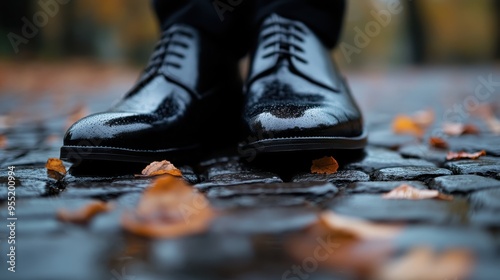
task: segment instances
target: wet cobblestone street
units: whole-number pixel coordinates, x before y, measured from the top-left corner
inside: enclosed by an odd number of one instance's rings
[[[408,69],[371,74],[360,72],[346,73],[354,95],[363,110],[369,133],[369,146],[361,153],[348,152],[325,154],[277,155],[273,158],[248,160],[232,150],[218,152],[198,163],[177,165],[188,182],[205,195],[213,208],[220,212],[203,233],[173,238],[145,238],[123,230],[121,219],[123,213],[136,207],[144,192],[156,179],[134,177],[145,167],[133,165],[117,166],[104,165],[73,168],[66,162],[69,172],[62,182],[47,176],[45,165],[48,158],[58,158],[64,132],[75,110],[82,103],[90,114],[106,108],[131,84],[119,84],[88,94],[78,91],[64,93],[65,99],[58,99],[50,93],[33,96],[12,91],[0,92],[0,279],[50,280],[236,279],[240,280],[261,279],[416,279],[409,277],[425,270],[435,279],[500,279],[500,136],[484,118],[487,105],[500,117],[500,84],[484,85],[487,80],[500,81],[500,69],[483,67],[466,69]],[[389,228],[398,226],[398,232],[372,238],[377,232],[368,230],[367,237],[351,241],[345,232],[318,230],[320,216],[325,217],[325,212]],[[396,134],[391,127],[397,115],[410,115],[430,108],[436,115],[422,139],[409,134]],[[113,210],[98,215],[85,225],[66,223],[55,218],[59,209],[77,209],[95,200],[114,203]],[[8,191],[8,166],[15,166],[16,273],[8,272],[9,230]],[[453,196],[452,200],[431,199],[419,200],[385,199],[382,195],[404,184],[423,190],[434,190]],[[310,173],[311,161],[323,156],[333,156],[341,166],[336,173],[327,175]],[[447,122],[473,123],[479,130],[477,134],[444,136],[440,128]],[[476,159],[446,160],[447,151],[482,152],[487,154]],[[438,135],[450,145],[447,149],[433,148],[428,143],[429,137]],[[26,121],[9,122],[9,116]],[[471,265],[464,273],[460,264]],[[482,85],[481,96],[474,91]],[[432,264],[441,269],[431,270]]]

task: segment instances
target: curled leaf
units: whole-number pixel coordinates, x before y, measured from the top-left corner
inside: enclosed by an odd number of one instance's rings
[[[443,124],[443,132],[448,135],[453,136],[458,136],[468,134],[479,134],[479,130],[475,125],[471,124],[455,123],[447,122]]]
[[[453,151],[448,152],[447,157],[446,155],[446,160],[451,160],[470,159],[477,159],[482,156],[486,155],[486,151],[483,150],[478,152],[473,153],[469,153],[461,151],[462,152],[451,152]]]
[[[388,199],[401,199],[414,200],[431,199],[435,198],[443,200],[453,200],[453,196],[446,195],[441,193],[436,190],[424,190],[415,188],[412,186],[404,184],[398,187],[387,193],[383,194],[383,198]]]
[[[193,187],[188,184],[181,178],[170,176],[166,176],[156,179],[152,186],[146,189],[135,211],[125,213],[122,218],[122,226],[128,231],[135,234],[146,237],[159,238],[167,238],[193,234],[203,232],[209,225],[212,220],[215,216],[215,212],[210,205],[207,199]]]
[[[311,172],[311,173],[316,174],[331,174],[336,173],[339,167],[338,163],[334,158],[330,156],[331,157],[325,157],[318,159],[312,161]]]
[[[162,160],[164,161],[155,161],[150,164],[143,169],[140,175],[136,175],[136,177],[149,177],[168,174],[174,176],[180,177],[182,176],[182,172],[178,169],[170,162],[166,160]]]
[[[60,159],[56,158],[49,158],[46,163],[45,168],[46,166],[48,176],[53,179],[60,180],[65,176],[67,172],[65,167]]]
[[[104,202],[100,201],[96,201],[90,203],[86,205],[82,208],[78,210],[74,211],[70,211],[66,209],[59,209],[57,212],[57,218],[62,221],[80,224],[85,224],[92,220],[93,217],[100,213],[109,211],[111,208],[111,206]]]
[[[442,149],[447,149],[449,146],[447,142],[443,139],[438,137],[433,137],[429,138],[429,145],[435,148]]]

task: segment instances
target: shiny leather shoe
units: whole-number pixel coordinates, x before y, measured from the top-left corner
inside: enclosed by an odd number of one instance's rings
[[[151,57],[148,65],[134,87],[115,105],[105,112],[93,114],[78,121],[69,128],[64,137],[64,144],[61,149],[60,158],[72,162],[78,162],[86,160],[104,160],[148,163],[155,160],[183,160],[199,155],[200,148],[213,147],[229,142],[236,143],[238,139],[233,129],[240,125],[242,101],[242,81],[239,73],[238,58],[218,43],[200,31],[186,25],[173,25],[164,31]],[[221,106],[225,103],[231,106]]]
[[[244,122],[247,138],[239,144],[239,152],[245,154],[314,150],[361,149],[366,146],[367,136],[361,112],[351,94],[345,79],[340,74],[328,50],[318,38],[305,24],[273,14],[265,20],[261,26],[257,45],[251,56],[251,65],[245,88]]]

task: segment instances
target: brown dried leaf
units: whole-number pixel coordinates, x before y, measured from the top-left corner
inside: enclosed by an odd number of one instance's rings
[[[402,229],[402,226],[398,225],[378,224],[360,219],[339,215],[331,211],[326,211],[320,214],[320,221],[330,230],[341,236],[348,236],[353,238],[362,240],[385,239],[390,239],[398,235]]]
[[[458,136],[468,134],[478,134],[481,132],[480,131],[475,125],[471,124],[455,123],[447,122],[443,124],[443,132],[448,135],[453,136]]]
[[[85,224],[91,221],[93,217],[100,213],[109,211],[112,207],[107,203],[100,201],[97,201],[89,203],[82,208],[78,210],[74,211],[70,211],[66,209],[59,209],[57,212],[57,218],[62,221],[80,224]]]
[[[56,158],[49,158],[47,161],[45,166],[47,170],[47,175],[51,178],[55,179],[56,180],[60,180],[65,176],[67,172],[65,167],[60,159]]]
[[[203,232],[209,225],[212,220],[215,216],[215,212],[210,205],[207,199],[193,187],[187,183],[181,178],[170,176],[164,176],[155,180],[152,185],[146,189],[137,207],[134,212],[125,213],[122,218],[122,226],[127,230],[135,234],[146,237],[157,238],[167,238],[193,234]]]
[[[338,163],[334,158],[330,156],[331,157],[325,157],[318,159],[312,161],[311,172],[311,173],[316,174],[331,174],[336,173],[339,167]]]
[[[451,249],[438,253],[429,248],[423,247],[419,247],[413,249],[400,258],[381,267],[373,279],[396,280],[406,280],[421,279],[432,280],[455,279],[469,279],[469,276],[472,271],[474,263],[474,258],[472,253],[464,249]]]
[[[446,149],[450,146],[449,145],[444,139],[437,137],[430,137],[429,140],[429,145],[435,148],[442,149]]]
[[[449,151],[446,157],[446,160],[451,160],[470,159],[477,159],[482,156],[486,155],[486,151],[483,150],[478,152],[473,153],[469,153],[461,151],[462,152],[455,152]]]
[[[384,199],[402,199],[415,200],[430,199],[435,198],[443,200],[453,200],[453,196],[446,195],[441,193],[436,190],[423,190],[415,188],[412,186],[404,184],[396,188],[389,192],[382,195]]]
[[[170,162],[166,160],[164,160],[160,162],[159,161],[155,161],[150,164],[143,169],[140,175],[134,175],[137,177],[149,177],[168,174],[173,176],[180,177],[182,176],[182,172],[178,169]]]

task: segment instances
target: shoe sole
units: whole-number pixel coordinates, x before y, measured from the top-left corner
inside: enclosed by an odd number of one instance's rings
[[[264,139],[248,143],[239,144],[239,150],[242,155],[249,154],[279,153],[286,152],[309,151],[332,150],[358,150],[366,147],[368,140],[366,129],[360,136],[352,137],[297,137]]]
[[[107,161],[124,162],[147,163],[164,160],[175,161],[179,160],[187,161],[187,159],[191,160],[198,154],[199,146],[195,145],[186,147],[157,150],[138,150],[122,148],[91,146],[63,146],[60,150],[60,159],[63,160],[74,163],[80,163],[83,161]]]

